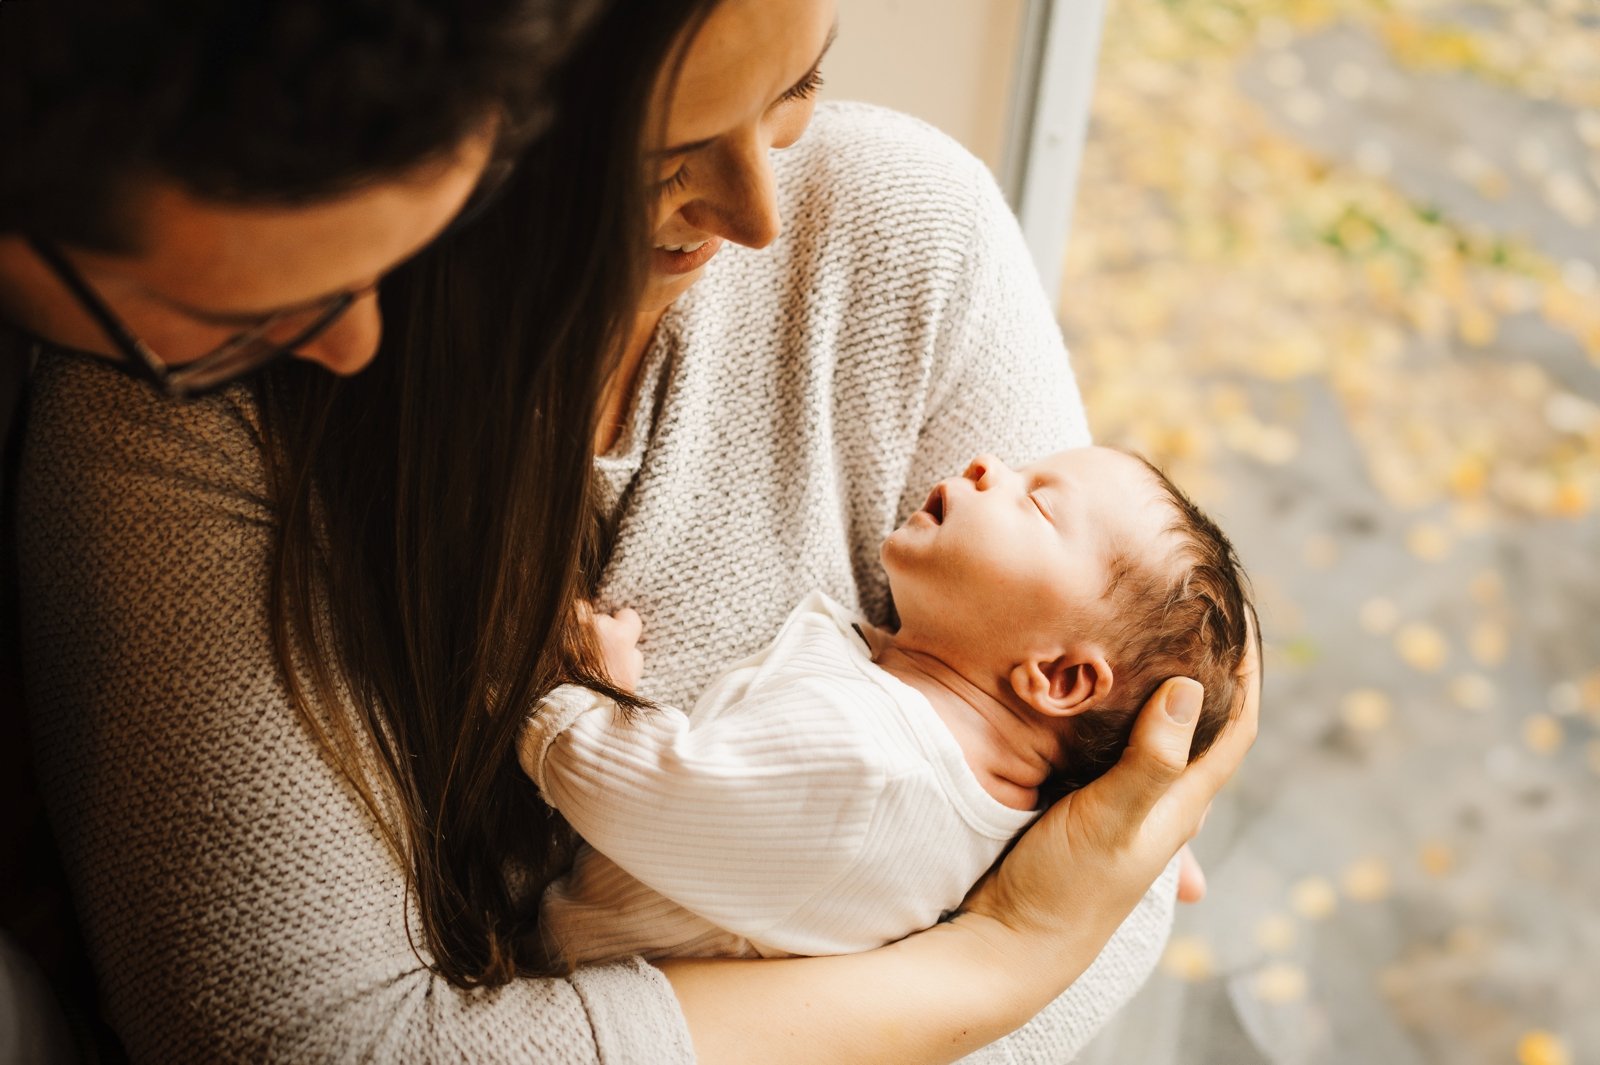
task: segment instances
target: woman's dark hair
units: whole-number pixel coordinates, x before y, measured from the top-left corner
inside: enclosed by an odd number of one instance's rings
[[[557,683],[571,678],[605,688],[572,615],[574,599],[589,594],[597,559],[589,491],[598,400],[636,312],[648,239],[651,185],[643,163],[653,89],[716,0],[629,1],[603,13],[550,84],[557,112],[487,212],[395,272],[383,285],[384,341],[371,368],[345,380],[287,359],[258,382],[281,514],[271,607],[278,656],[302,716],[373,812],[411,882],[429,964],[458,986],[498,985],[518,975],[552,970],[537,945],[538,891],[570,861],[571,834],[519,770],[514,745],[526,713]]]
[[[326,197],[448,153],[493,114],[508,145],[526,140],[548,116],[545,72],[553,67],[600,4],[595,0],[33,0],[0,6],[0,233],[24,231],[103,250],[133,250],[139,236],[116,208],[130,181],[145,176],[169,179],[200,195],[238,202],[290,203]]]

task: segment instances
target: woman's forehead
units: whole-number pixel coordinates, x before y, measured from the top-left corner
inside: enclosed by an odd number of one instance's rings
[[[668,148],[711,140],[760,116],[812,69],[830,41],[836,19],[836,0],[722,0],[713,10],[684,53],[673,84],[665,81],[657,102],[668,102],[663,143]],[[663,78],[670,78],[673,72],[669,67]]]

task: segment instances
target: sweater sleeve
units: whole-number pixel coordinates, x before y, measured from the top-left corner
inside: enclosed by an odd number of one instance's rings
[[[929,484],[960,471],[979,452],[995,453],[1008,462],[1023,463],[1064,448],[1090,443],[1086,418],[1061,335],[1015,219],[985,167],[960,152],[972,176],[972,223],[966,262],[942,316],[934,349],[925,419],[899,511],[901,518],[922,504]],[[1072,986],[1022,1029],[969,1059],[983,1065],[1052,1065],[1069,1060],[1146,981],[1165,945],[1174,913],[1175,863],[1153,886],[1094,963]]]
[[[886,781],[882,762],[835,709],[839,699],[808,678],[772,686],[707,721],[693,720],[676,708],[658,705],[625,722],[611,699],[576,686],[559,687],[525,726],[520,752],[522,765],[546,799],[590,845],[643,884],[717,926],[757,940],[839,878],[860,852]]]
[[[28,698],[39,772],[112,1026],[135,1061],[689,1062],[694,1058],[683,1018],[666,979],[639,959],[579,970],[567,979],[519,979],[495,991],[463,991],[429,971],[405,877],[352,790],[325,760],[291,705],[272,654],[265,603],[272,522],[252,409],[242,388],[187,405],[169,404],[105,367],[85,360],[49,357],[35,380],[19,489],[18,540]]]

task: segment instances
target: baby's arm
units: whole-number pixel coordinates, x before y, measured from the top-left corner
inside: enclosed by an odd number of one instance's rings
[[[840,726],[840,710],[802,684],[761,693],[761,705],[735,704],[708,721],[696,722],[676,707],[652,706],[628,721],[610,698],[571,684],[556,689],[530,718],[519,741],[519,762],[547,800],[589,844],[645,885],[722,928],[754,939],[795,910],[836,877],[857,856],[884,784],[882,766],[858,733]]]

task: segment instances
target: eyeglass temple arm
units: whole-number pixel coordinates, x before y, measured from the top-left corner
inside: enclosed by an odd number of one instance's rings
[[[110,311],[77,271],[53,245],[39,238],[29,236],[28,241],[31,248],[51,270],[60,282],[70,290],[82,306],[126,357],[139,364],[158,380],[167,367],[144,342],[130,332]]]

